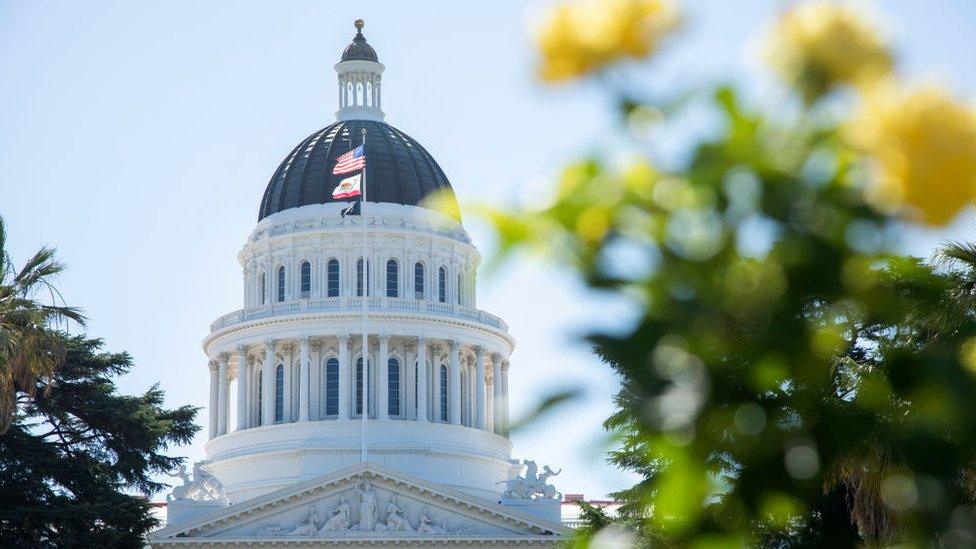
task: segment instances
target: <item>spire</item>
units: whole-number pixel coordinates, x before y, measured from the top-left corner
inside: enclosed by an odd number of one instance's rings
[[[338,74],[339,92],[339,108],[336,114],[337,120],[371,120],[382,121],[384,117],[381,107],[381,77],[384,67],[378,60],[376,52],[367,42],[362,30],[365,24],[362,19],[357,19],[354,24],[357,30],[352,42],[343,51],[340,62],[334,67]]]

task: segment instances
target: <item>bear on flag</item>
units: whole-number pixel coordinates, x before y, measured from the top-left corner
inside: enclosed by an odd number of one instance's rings
[[[361,195],[361,186],[362,174],[357,174],[355,175],[341,180],[332,192],[332,199],[342,199]]]

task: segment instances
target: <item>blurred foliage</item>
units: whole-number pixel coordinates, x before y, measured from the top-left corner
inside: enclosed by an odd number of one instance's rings
[[[976,197],[976,117],[942,89],[908,89],[897,80],[895,59],[872,24],[858,13],[834,2],[815,2],[785,9],[769,39],[772,65],[793,92],[798,106],[790,115],[748,106],[732,86],[698,91],[721,124],[713,137],[691,144],[687,162],[668,170],[654,165],[638,146],[629,165],[612,165],[595,157],[567,165],[548,204],[538,209],[494,209],[486,214],[496,229],[501,259],[524,248],[574,270],[588,286],[637,304],[643,314],[623,332],[589,334],[598,355],[620,376],[621,388],[606,426],[619,437],[609,461],[640,476],[640,483],[615,495],[625,503],[611,527],[598,512],[574,540],[579,546],[600,545],[602,532],[628,532],[628,544],[703,547],[922,544],[976,544],[976,398],[976,245],[946,245],[935,265],[894,254],[899,226],[905,219],[943,225]],[[673,4],[666,2],[580,0],[559,5],[540,34],[540,74],[550,82],[613,70],[619,60],[652,54],[674,25],[644,24],[638,13],[667,13],[669,22],[678,20]],[[670,105],[637,101],[639,89],[618,100],[626,122],[674,112]],[[605,33],[619,28],[601,54],[583,20]]]

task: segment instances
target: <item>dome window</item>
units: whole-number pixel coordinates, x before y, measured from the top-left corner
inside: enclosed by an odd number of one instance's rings
[[[259,284],[260,288],[259,293],[260,304],[263,305],[267,302],[267,291],[266,278],[265,273],[262,272],[259,276]]]
[[[448,421],[448,370],[446,365],[441,365],[440,370],[440,385],[439,387],[440,393],[439,397],[440,401],[440,419],[443,423]]]
[[[337,416],[339,412],[339,363],[337,358],[331,357],[326,361],[325,376],[325,416]]]
[[[386,297],[396,298],[399,297],[399,276],[398,261],[391,259],[387,262],[386,283]]]
[[[423,300],[425,297],[424,268],[423,263],[417,262],[414,267],[414,282],[415,300]]]
[[[329,259],[327,269],[328,284],[327,293],[327,297],[339,297],[340,293],[340,265],[338,259]]]
[[[447,303],[446,280],[446,270],[444,267],[440,267],[438,273],[438,301],[442,303]]]
[[[276,423],[284,421],[284,366],[280,364],[276,367],[275,374],[275,405],[274,418]]]
[[[311,267],[310,262],[306,261],[301,263],[301,298],[306,299],[310,297],[311,281]]]
[[[388,392],[388,416],[400,416],[400,363],[397,358],[392,357],[388,361],[388,378],[387,382]]]
[[[285,301],[285,270],[284,266],[280,266],[277,271],[277,301],[281,302]]]

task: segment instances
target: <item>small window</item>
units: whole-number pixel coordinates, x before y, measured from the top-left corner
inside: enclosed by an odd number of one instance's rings
[[[325,416],[336,416],[339,412],[339,361],[334,357],[327,359],[325,380],[326,388],[325,393],[326,397]]]
[[[284,367],[280,363],[276,368],[275,375],[275,422],[282,422],[284,419]]]
[[[443,364],[440,369],[440,419],[443,423],[448,421],[448,368]]]
[[[281,302],[285,301],[285,270],[284,266],[279,266],[277,273],[277,301]]]
[[[388,415],[393,416],[400,416],[400,363],[397,358],[391,357],[388,361]]]
[[[356,415],[363,415],[363,360],[361,356],[357,361],[356,374]]]
[[[327,293],[328,297],[339,297],[340,293],[340,267],[338,259],[330,259],[328,263],[328,291]]]
[[[415,299],[419,300],[423,300],[425,291],[424,284],[424,268],[423,263],[417,262],[414,269],[415,289]]]
[[[311,267],[310,262],[306,261],[301,264],[301,298],[310,298],[311,280]]]
[[[357,274],[356,278],[357,290],[357,297],[363,297],[363,260],[359,259],[357,262]],[[371,271],[368,260],[366,263],[366,288],[367,286],[366,295],[369,295],[370,270]]]
[[[398,297],[399,274],[398,269],[398,261],[391,259],[387,262],[386,283],[386,296],[395,298]]]
[[[262,272],[259,277],[260,292],[260,304],[265,304],[267,300],[267,294],[266,277],[264,273]]]
[[[463,286],[463,273],[459,273],[457,280],[457,301],[458,305],[461,305],[463,300],[462,301],[464,287]]]
[[[442,303],[446,303],[446,270],[444,267],[440,267],[438,273],[438,300]]]

